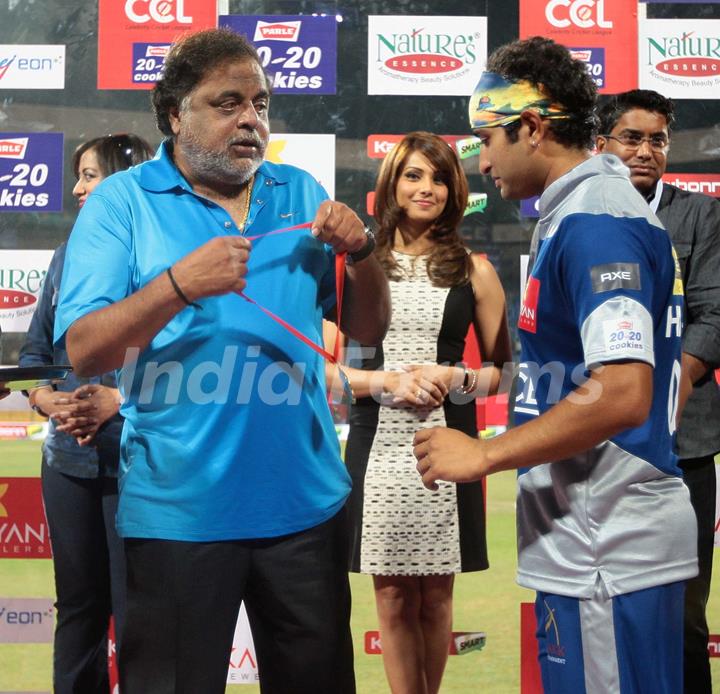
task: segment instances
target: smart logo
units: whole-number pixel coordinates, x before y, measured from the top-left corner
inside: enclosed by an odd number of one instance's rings
[[[191,24],[193,21],[193,17],[184,15],[184,0],[126,0],[125,5],[125,13],[128,19],[134,23],[143,24],[153,21],[159,24],[168,24],[175,22],[182,24]]]
[[[0,89],[64,89],[65,69],[65,45],[1,45],[0,50]]]
[[[590,29],[596,27],[610,30],[613,26],[613,22],[605,19],[604,14],[604,0],[550,0],[545,7],[545,17],[552,26],[559,28],[567,28],[573,26],[582,29]]]
[[[463,216],[467,216],[474,213],[484,213],[487,207],[487,193],[470,193],[468,197],[468,202],[465,210]]]

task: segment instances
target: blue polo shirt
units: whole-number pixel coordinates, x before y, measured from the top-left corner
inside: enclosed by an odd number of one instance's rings
[[[323,359],[236,293],[201,299],[202,311],[187,306],[156,335],[134,364],[128,363],[118,372],[119,387],[125,399],[121,412],[126,420],[122,438],[118,530],[122,536],[198,541],[274,537],[306,529],[331,518],[341,507],[350,489],[326,399]],[[223,207],[194,193],[173,163],[166,144],[161,146],[155,159],[107,178],[86,201],[73,230],[68,248],[55,329],[56,340],[62,343],[67,329],[80,317],[131,295],[189,253],[216,236],[241,233]],[[305,230],[254,240],[248,267],[246,294],[285,319],[318,343],[321,339],[321,319],[335,304],[334,258],[330,250]],[[310,175],[298,168],[265,162],[256,173],[246,232],[250,236],[312,220],[326,193]]]

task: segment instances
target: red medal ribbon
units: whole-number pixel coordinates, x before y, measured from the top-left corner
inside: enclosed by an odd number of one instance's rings
[[[286,321],[255,301],[243,292],[239,295],[250,303],[256,306],[273,320],[282,326],[296,338],[304,343],[327,360],[334,364],[337,363],[340,350],[340,338],[336,339],[333,354],[324,349]],[[341,322],[341,311],[343,296],[345,276],[346,253],[335,254],[336,291],[337,307],[337,319],[338,333]],[[292,226],[245,238],[252,241],[267,236],[291,232],[312,227],[312,222]]]

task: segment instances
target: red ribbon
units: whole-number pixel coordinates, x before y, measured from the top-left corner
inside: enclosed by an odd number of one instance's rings
[[[333,364],[337,363],[340,351],[339,327],[341,323],[341,311],[343,296],[345,276],[346,252],[335,254],[336,293],[337,305],[337,318],[338,334],[332,354],[316,343],[286,321],[248,296],[244,292],[240,292],[240,296],[250,303],[256,306],[273,320],[283,327],[294,336]],[[312,227],[311,221],[293,226],[279,229],[246,238],[251,241],[262,237],[290,232]]]

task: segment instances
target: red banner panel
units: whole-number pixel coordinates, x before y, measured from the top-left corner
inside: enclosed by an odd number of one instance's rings
[[[520,639],[521,649],[521,694],[542,694],[543,690],[542,685],[540,669],[538,661],[538,649],[536,637],[536,628],[535,607],[534,603],[521,603],[520,627],[521,631]]]
[[[713,197],[720,198],[720,174],[704,173],[705,174],[682,173],[666,173],[662,178],[664,182],[668,183],[688,192],[701,193]]]
[[[161,74],[166,53],[170,44],[185,33],[217,26],[217,5],[213,0],[99,0],[98,53],[98,89],[150,89]]]
[[[39,478],[0,478],[0,559],[7,558],[51,558],[51,553],[48,528],[41,497],[41,482]]]
[[[588,71],[595,81],[600,93],[615,93],[637,88],[638,78],[638,35],[637,0],[520,0],[520,39],[538,35],[548,37],[569,48],[576,58],[586,63]]]

